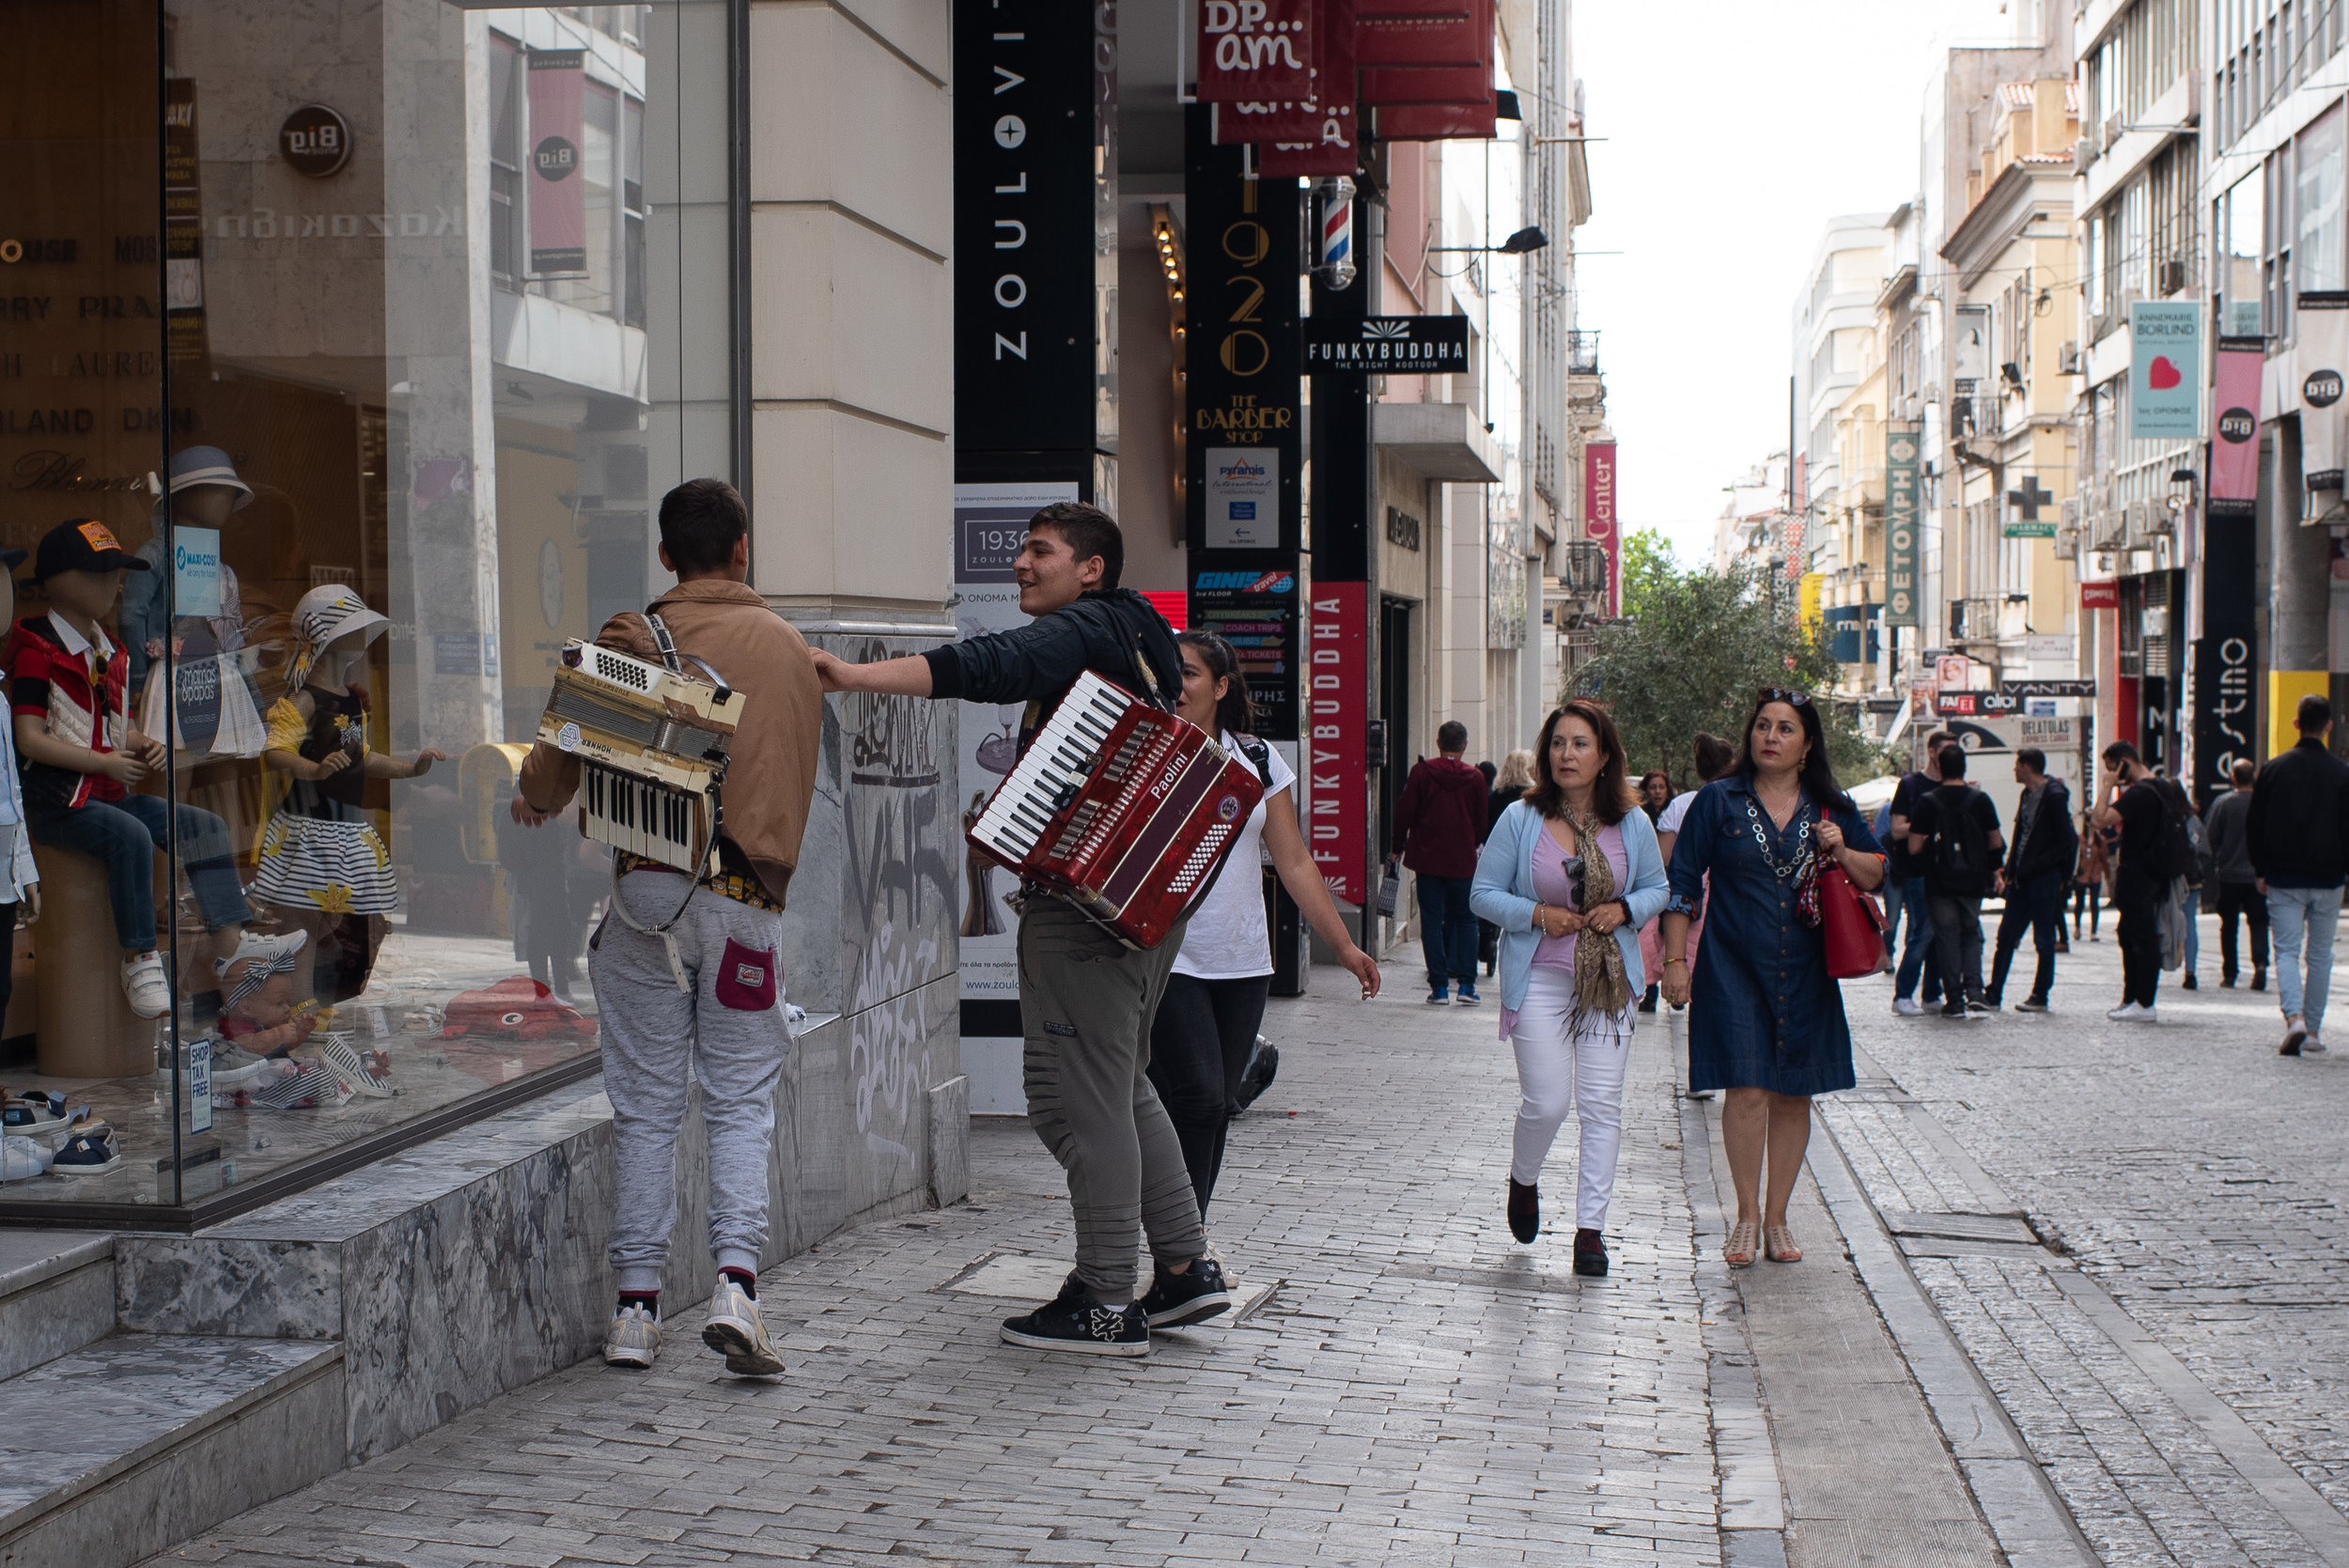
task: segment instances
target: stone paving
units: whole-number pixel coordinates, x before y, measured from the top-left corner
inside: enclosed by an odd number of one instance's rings
[[[1000,1344],[996,1323],[1017,1306],[942,1288],[1004,1253],[1066,1258],[1070,1239],[1059,1172],[1021,1123],[973,1130],[972,1200],[946,1211],[852,1231],[767,1274],[761,1295],[792,1371],[773,1385],[727,1379],[698,1343],[699,1309],[674,1312],[661,1366],[642,1375],[583,1364],[468,1414],[405,1449],[232,1520],[168,1559],[248,1564],[559,1565],[931,1560],[1018,1563],[1331,1562],[1709,1564],[1721,1561],[1707,1377],[1672,1070],[1660,1028],[1636,1041],[1608,1281],[1577,1281],[1569,1269],[1570,1225],[1530,1250],[1511,1243],[1500,1211],[1516,1088],[1493,1011],[1427,1008],[1400,962],[1383,1000],[1274,1001],[1266,1029],[1283,1048],[1280,1082],[1236,1128],[1212,1225],[1219,1250],[1244,1281],[1279,1283],[1241,1325],[1162,1337],[1146,1362],[1043,1356]],[[1554,1202],[1570,1190],[1570,1147],[1562,1140],[1544,1188]],[[1328,970],[1315,986],[1335,997],[1344,978]]]
[[[2069,1255],[2030,1246],[1918,1247],[1910,1265],[2108,1564],[2281,1564],[2348,1560],[2349,1413],[2349,1254],[2342,1250],[2349,1174],[2341,1158],[2349,1102],[2349,1057],[2279,1058],[2275,996],[2217,989],[2215,922],[2203,921],[2202,991],[2185,992],[2164,976],[2159,1027],[2109,1024],[2102,1011],[2119,1001],[2118,955],[2110,933],[2060,959],[2054,1015],[1957,1023],[1891,1017],[1886,982],[1848,988],[1857,1041],[1890,1078],[1828,1104],[1824,1113],[1878,1210],[1963,1214],[2018,1207]],[[2200,1413],[2211,1394],[2248,1427],[2237,1443]],[[2263,1469],[2263,1444],[2333,1505]]]

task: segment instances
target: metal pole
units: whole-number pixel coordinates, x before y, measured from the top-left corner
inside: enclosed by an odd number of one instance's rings
[[[161,408],[162,489],[158,506],[164,545],[162,565],[166,612],[163,641],[166,761],[164,775],[167,812],[164,841],[168,896],[163,912],[167,933],[167,972],[170,993],[166,1028],[171,1110],[172,1203],[184,1204],[183,1104],[178,994],[180,977],[177,910],[179,866],[177,842],[176,759],[172,754],[176,733],[176,676],[173,638],[176,617],[176,561],[170,479],[172,431],[171,341],[166,309],[157,380]],[[155,6],[157,108],[158,299],[169,299],[169,97],[167,67],[168,23],[163,5]]]
[[[1382,720],[1386,718],[1382,704],[1380,635],[1383,622],[1378,567],[1382,537],[1376,453],[1377,378],[1366,376],[1362,380],[1363,421],[1365,585],[1365,711],[1376,709]],[[1358,265],[1362,285],[1364,315],[1377,315],[1380,303],[1380,277],[1383,268],[1383,200],[1357,197]],[[1374,782],[1374,800],[1366,804],[1367,873],[1364,885],[1369,894],[1362,910],[1363,950],[1376,955],[1377,891],[1380,884],[1384,858],[1377,797],[1383,789],[1384,757],[1374,759],[1364,774]],[[1394,741],[1389,731],[1389,753]]]

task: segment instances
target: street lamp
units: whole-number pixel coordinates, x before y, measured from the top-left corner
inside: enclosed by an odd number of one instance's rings
[[[1427,254],[1494,254],[1520,256],[1547,248],[1550,242],[1544,230],[1537,225],[1528,225],[1511,234],[1498,246],[1460,247],[1431,247]]]

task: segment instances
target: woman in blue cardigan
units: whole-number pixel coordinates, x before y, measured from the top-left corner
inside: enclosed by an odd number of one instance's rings
[[[1565,1115],[1579,1106],[1580,1125],[1574,1268],[1579,1275],[1604,1276],[1609,1270],[1603,1231],[1620,1144],[1622,1101],[1635,1001],[1646,985],[1637,931],[1662,909],[1670,894],[1654,829],[1629,785],[1625,752],[1611,720],[1601,706],[1577,698],[1551,713],[1534,748],[1536,782],[1490,829],[1472,884],[1470,908],[1500,928],[1501,1034],[1513,1042],[1521,1084],[1507,1203],[1508,1222],[1518,1241],[1532,1243],[1540,1230],[1538,1174]]]

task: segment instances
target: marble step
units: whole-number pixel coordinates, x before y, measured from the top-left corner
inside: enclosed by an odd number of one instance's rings
[[[342,1351],[337,1343],[116,1333],[0,1382],[0,1563],[8,1568],[118,1568],[167,1548],[211,1525],[343,1467]]]
[[[107,1335],[115,1329],[117,1313],[113,1235],[105,1234],[40,1230],[0,1231],[0,1380],[8,1379]]]

